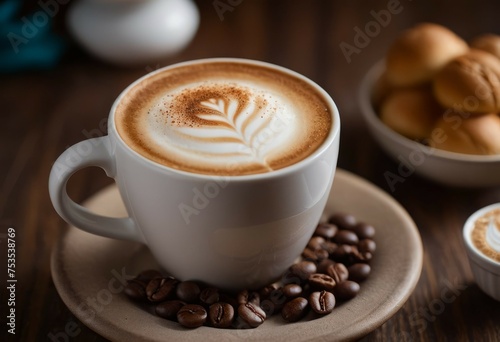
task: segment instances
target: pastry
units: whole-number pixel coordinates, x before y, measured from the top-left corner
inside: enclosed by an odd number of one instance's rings
[[[467,44],[464,40],[448,29],[440,25],[428,23],[422,23],[402,33],[391,46],[386,57],[386,65],[388,78],[390,82],[396,86],[410,86],[424,83],[430,81],[434,74],[452,59],[467,52],[469,48]]]
[[[380,108],[380,118],[386,125],[395,131],[411,139],[421,140],[427,138],[432,130],[437,120],[443,111],[434,98],[431,91],[426,87],[419,87],[417,88],[406,88],[395,90],[385,99]]]
[[[475,38],[470,44],[471,48],[485,51],[490,53],[500,59],[500,36],[493,34],[485,34]]]
[[[457,106],[473,114],[482,114],[494,112],[500,112],[500,59],[485,51],[471,49],[467,54],[456,58],[447,64],[435,77],[433,82],[434,94],[442,106],[450,108],[456,108]]]
[[[494,113],[477,116],[473,116],[466,119],[460,119],[457,117],[444,117],[439,119],[434,130],[441,130],[440,132],[435,131],[433,136],[440,137],[439,139],[430,139],[429,146],[453,152],[479,155],[500,154],[500,117]]]

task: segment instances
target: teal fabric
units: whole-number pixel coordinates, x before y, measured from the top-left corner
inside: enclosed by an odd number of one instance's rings
[[[65,41],[51,31],[51,23],[52,19],[50,14],[45,12],[43,8],[19,18],[18,14],[21,4],[19,0],[4,0],[0,5],[0,73],[10,73],[28,69],[46,69],[54,67],[59,61],[65,49]]]

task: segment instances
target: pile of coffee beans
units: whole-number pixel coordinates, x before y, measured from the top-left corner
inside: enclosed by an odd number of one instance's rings
[[[285,273],[279,283],[271,284],[257,291],[242,290],[238,293],[231,293],[194,281],[179,281],[170,276],[165,276],[155,270],[147,270],[142,272],[128,283],[125,292],[129,298],[155,305],[155,311],[158,316],[177,322],[186,328],[195,328],[203,325],[219,328],[255,328],[262,324],[268,316],[280,313],[286,322],[297,322],[312,311],[312,316],[317,317],[331,313],[337,305],[355,297],[361,289],[359,283],[368,277],[371,271],[370,263],[376,250],[376,244],[373,239],[376,231],[372,225],[358,221],[352,214],[334,214],[327,222],[320,222],[302,254],[302,260],[292,265]]]

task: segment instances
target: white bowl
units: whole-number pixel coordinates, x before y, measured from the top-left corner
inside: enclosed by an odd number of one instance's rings
[[[500,155],[474,155],[455,153],[429,147],[405,137],[386,126],[375,112],[371,100],[371,92],[374,84],[384,70],[384,64],[382,60],[371,68],[362,81],[359,93],[359,99],[362,113],[373,136],[385,151],[400,164],[396,169],[387,171],[394,173],[390,176],[400,177],[404,179],[415,173],[427,178],[446,185],[464,187],[482,187],[500,185]]]
[[[129,0],[125,1],[97,0],[80,0],[72,3],[69,9],[67,17],[68,26],[75,39],[90,52],[103,60],[120,65],[133,65],[149,64],[150,67],[163,59],[180,51],[192,40],[199,26],[199,12],[195,3],[191,0]]]
[[[495,209],[500,209],[500,203],[496,203],[483,208],[471,215],[466,222],[463,229],[463,236],[471,268],[477,284],[484,292],[496,300],[500,301],[500,262],[497,262],[485,256],[480,250],[476,248],[471,239],[471,233],[474,226],[474,222],[483,215]]]

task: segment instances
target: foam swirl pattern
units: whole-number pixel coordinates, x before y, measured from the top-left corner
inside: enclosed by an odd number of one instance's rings
[[[326,139],[331,123],[331,117],[326,105],[308,84],[278,71],[259,66],[239,65],[235,63],[213,63],[202,68],[195,66],[165,71],[139,84],[128,93],[118,110],[115,121],[120,134],[127,144],[147,158],[170,167],[190,172],[224,175],[240,175],[266,172],[282,168],[302,160],[310,154]]]
[[[486,240],[488,244],[495,252],[500,253],[500,216],[495,217],[491,217],[490,220],[487,230],[486,235]]]

